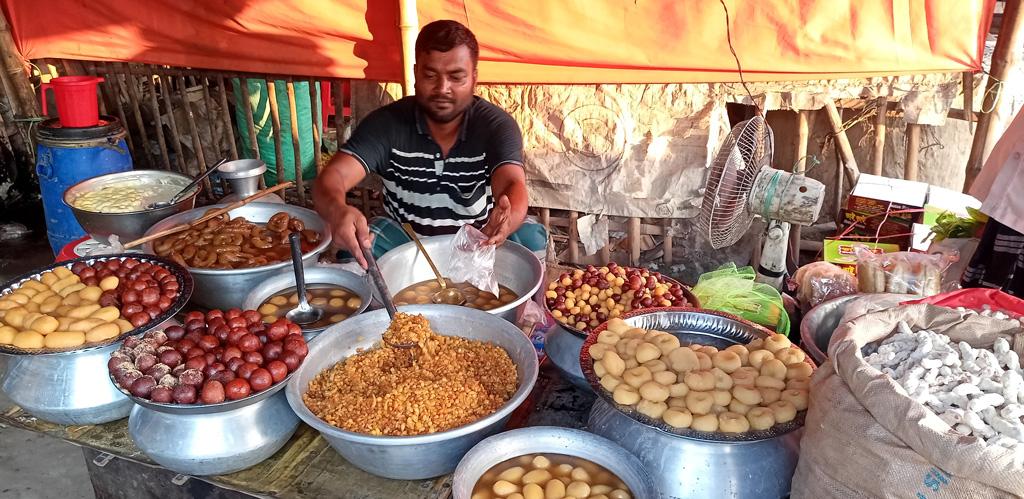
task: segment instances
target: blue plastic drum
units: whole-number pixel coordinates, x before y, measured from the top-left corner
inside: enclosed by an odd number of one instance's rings
[[[62,128],[58,118],[43,122],[37,132],[37,160],[36,171],[38,176],[46,220],[48,238],[54,254],[58,254],[65,245],[86,235],[69,207],[63,202],[63,195],[66,189],[80,181],[107,174],[132,170],[133,162],[125,141],[126,131],[116,118],[101,116],[99,126],[83,128]]]

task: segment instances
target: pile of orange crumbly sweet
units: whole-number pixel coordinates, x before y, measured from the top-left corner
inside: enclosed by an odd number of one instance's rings
[[[308,408],[321,419],[344,430],[374,435],[407,436],[440,432],[473,422],[493,413],[517,391],[517,371],[509,355],[501,348],[493,344],[458,337],[435,334],[424,316],[398,313],[384,335],[385,341],[378,347],[351,356],[318,374],[310,383],[303,399]],[[416,343],[416,348],[407,349],[392,347],[405,343]]]

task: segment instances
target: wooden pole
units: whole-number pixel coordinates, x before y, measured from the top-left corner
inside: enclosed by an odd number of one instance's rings
[[[123,76],[125,80],[125,86],[127,89],[127,95],[131,106],[132,114],[138,126],[139,137],[141,141],[141,158],[146,165],[151,166],[155,166],[149,152],[149,138],[146,129],[146,122],[143,120],[140,109],[140,98],[138,94],[137,81],[124,64],[117,64],[116,68],[123,69],[124,74],[114,76],[119,79]]]
[[[570,211],[569,214],[568,257],[571,263],[576,264],[579,260],[579,249],[578,245],[579,237],[577,225],[579,213],[575,211]]]
[[[222,76],[217,76],[219,90],[218,95],[221,108],[221,115],[228,138],[229,146],[232,160],[237,160],[239,157],[234,136],[234,130],[232,126],[232,120],[230,114],[230,109],[228,104],[226,86],[226,79]]]
[[[906,132],[907,136],[906,141],[906,159],[904,167],[904,180],[917,181],[919,172],[918,158],[920,147],[920,137],[922,125],[908,122]]]
[[[246,128],[250,141],[252,158],[260,159],[260,154],[254,122],[250,95],[248,85],[248,78],[239,78],[242,99],[242,103],[246,120]]]
[[[399,25],[402,43],[403,81],[404,96],[414,95],[415,91],[414,87],[415,79],[413,68],[415,61],[415,41],[418,34],[418,21],[417,4],[416,0],[399,0],[400,6],[400,23]]]
[[[158,153],[164,170],[171,171],[171,167],[169,159],[169,155],[163,131],[163,127],[157,94],[158,90],[157,87],[156,76],[151,73],[147,75],[144,73],[145,78],[149,81],[150,85],[149,101],[150,109],[155,121],[155,131],[159,149]]]
[[[794,165],[793,174],[803,175],[806,171],[806,157],[808,153],[808,148],[810,132],[811,112],[806,110],[798,110],[796,154],[797,160]],[[794,224],[791,228],[788,253],[794,256],[795,261],[799,262],[799,248],[802,235],[801,226]]]
[[[969,158],[965,178],[964,192],[968,192],[979,174],[999,132],[998,127],[992,127],[993,114],[996,114],[1000,107],[1002,93],[998,87],[1006,78],[1014,62],[1015,53],[1024,41],[1024,16],[1021,12],[1023,0],[1005,0],[1002,21],[992,57],[990,69],[986,84],[986,91]]]
[[[275,152],[275,170],[277,178],[277,182],[280,183],[284,180],[284,166],[283,151],[281,141],[281,127],[279,109],[276,92],[276,82],[272,79],[268,78],[267,83],[269,104],[271,116],[272,130]]]
[[[872,164],[872,174],[878,176],[882,175],[884,164],[884,153],[886,133],[888,102],[886,97],[883,96],[876,99],[876,113],[874,121],[874,133],[875,131]]]
[[[673,261],[673,247],[674,243],[673,239],[672,220],[668,218],[662,220],[662,224],[664,232],[663,247],[663,262],[666,267],[672,266]]]
[[[973,98],[974,90],[974,75],[970,72],[962,72],[962,79],[963,101],[964,119],[968,121],[969,129],[972,134],[975,130]]]
[[[826,98],[825,105],[825,109],[831,124],[837,146],[843,158],[844,172],[851,185],[855,184],[860,173],[854,156],[852,148],[843,126],[842,118],[833,100]]]
[[[195,76],[196,83],[200,85],[203,97],[204,106],[206,110],[203,121],[207,124],[210,136],[211,144],[214,153],[216,157],[210,157],[211,161],[215,162],[227,157],[222,147],[222,143],[219,139],[215,125],[216,119],[212,96],[210,92],[210,80],[202,75]]]
[[[314,162],[316,166],[316,172],[318,175],[322,171],[323,165],[321,155],[321,142],[320,140],[322,123],[320,109],[321,102],[317,88],[317,80],[310,79],[308,82],[309,86],[309,95],[311,106],[312,129],[311,127],[313,143]]]
[[[127,132],[125,137],[126,143],[133,158],[138,158],[139,154],[135,146],[133,137],[130,131],[130,126],[127,120],[124,110],[124,104],[127,100],[127,92],[124,88],[119,74],[108,70],[108,74],[106,78],[106,83],[109,87],[113,96],[113,105],[116,111],[116,115]]]
[[[164,76],[158,74],[154,76],[160,84],[161,91],[164,102],[165,113],[167,117],[171,139],[170,141],[175,153],[178,172],[187,174],[176,121],[173,114],[172,93],[172,89],[169,88],[172,83],[173,77],[164,75]]]
[[[641,252],[641,222],[640,218],[632,217],[628,219],[627,234],[630,250],[630,265],[637,266],[639,265]]]
[[[286,85],[292,138],[294,162],[295,180],[298,196],[298,201],[301,206],[306,206],[306,195],[302,171],[302,163],[301,150],[296,103],[296,98],[293,79],[290,76],[286,81]]]
[[[205,153],[200,136],[199,131],[188,95],[188,87],[184,76],[178,76],[179,90],[183,103],[187,123],[197,159],[197,170],[194,176],[198,176],[210,166],[207,162]],[[213,195],[212,187],[209,181],[209,177],[205,177],[202,182],[203,187],[208,196],[212,199]]]

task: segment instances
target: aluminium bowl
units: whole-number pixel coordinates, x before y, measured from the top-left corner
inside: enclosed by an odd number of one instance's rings
[[[207,308],[226,310],[232,308],[241,308],[248,294],[261,283],[287,269],[291,269],[291,260],[287,259],[280,262],[257,267],[236,269],[222,269],[188,268],[195,281],[195,290],[192,297],[194,303]],[[322,218],[314,211],[294,205],[256,202],[248,204],[232,210],[228,213],[231,218],[244,217],[252,223],[265,223],[275,214],[283,211],[302,220],[306,228],[321,233],[321,242],[313,249],[302,254],[305,266],[315,262],[318,255],[329,247],[331,240],[331,234]],[[226,207],[226,204],[217,204],[194,209],[169,217],[157,223],[147,231],[148,235],[200,218],[208,211]],[[154,252],[154,240],[144,244],[143,249],[150,254]]]
[[[625,483],[634,499],[654,499],[658,497],[653,482],[640,461],[617,444],[603,437],[582,430],[550,426],[538,426],[511,430],[486,438],[471,449],[459,463],[452,480],[453,499],[469,499],[476,484],[485,473],[496,465],[513,458],[531,454],[556,454],[580,458],[603,467]]]
[[[134,185],[175,185],[182,189],[191,182],[192,178],[179,173],[156,170],[135,170],[104,175],[84,180],[66,189],[63,196],[64,203],[68,205],[85,232],[102,244],[109,245],[110,235],[117,235],[120,243],[123,244],[142,237],[150,227],[168,217],[193,208],[198,194],[200,190],[198,186],[179,201],[173,205],[155,209],[148,208],[124,213],[109,213],[84,210],[76,207],[73,203],[78,196],[111,185],[127,183]]]
[[[361,299],[361,304],[349,317],[353,317],[364,312],[370,304],[372,297],[372,291],[364,276],[360,276],[348,271],[324,266],[312,265],[304,269],[304,277],[307,286],[321,284],[327,284],[339,286],[352,292]],[[241,308],[245,310],[256,310],[268,299],[281,292],[290,289],[294,290],[296,284],[293,270],[289,267],[258,285],[248,294]],[[320,334],[327,327],[302,327],[303,334],[308,342]]]
[[[506,241],[496,248],[495,263],[495,276],[498,284],[507,287],[518,297],[510,303],[487,311],[515,324],[521,311],[539,289],[544,277],[544,267],[535,254],[525,247],[512,241]],[[406,287],[421,282],[435,279],[432,270],[414,242],[408,242],[389,251],[378,259],[378,265],[391,294],[396,295]],[[453,235],[422,237],[421,242],[443,276],[447,274],[447,270],[450,259]]]
[[[388,478],[406,480],[426,479],[451,473],[468,450],[485,438],[499,431],[504,427],[514,410],[524,402],[532,390],[538,376],[538,361],[536,352],[529,338],[515,326],[495,315],[466,307],[446,305],[417,305],[398,307],[399,311],[424,315],[438,334],[451,335],[494,343],[508,353],[517,370],[518,389],[497,411],[474,422],[442,432],[412,436],[378,436],[347,431],[327,423],[312,413],[304,403],[303,396],[311,380],[324,370],[360,351],[375,346],[391,321],[385,309],[368,312],[330,327],[310,344],[310,353],[293,376],[286,389],[289,405],[302,420],[317,430],[339,454],[354,465],[372,474]]]

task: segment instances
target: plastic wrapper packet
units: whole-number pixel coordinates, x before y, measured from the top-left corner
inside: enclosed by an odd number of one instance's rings
[[[456,283],[467,282],[480,290],[492,293],[496,298],[499,294],[499,287],[494,270],[496,254],[496,246],[485,244],[488,238],[480,231],[472,226],[466,225],[461,228],[452,240],[451,247],[451,254],[446,276]]]
[[[943,273],[949,264],[948,256],[940,254],[933,255],[919,253],[901,252],[876,254],[865,248],[857,247],[855,251],[857,256],[857,275],[859,291],[865,293],[880,293],[911,294],[923,296],[930,296],[941,293]]]
[[[796,288],[796,297],[805,313],[822,302],[839,297],[857,293],[857,279],[853,275],[834,264],[826,262],[813,262],[798,269],[789,283]]]

